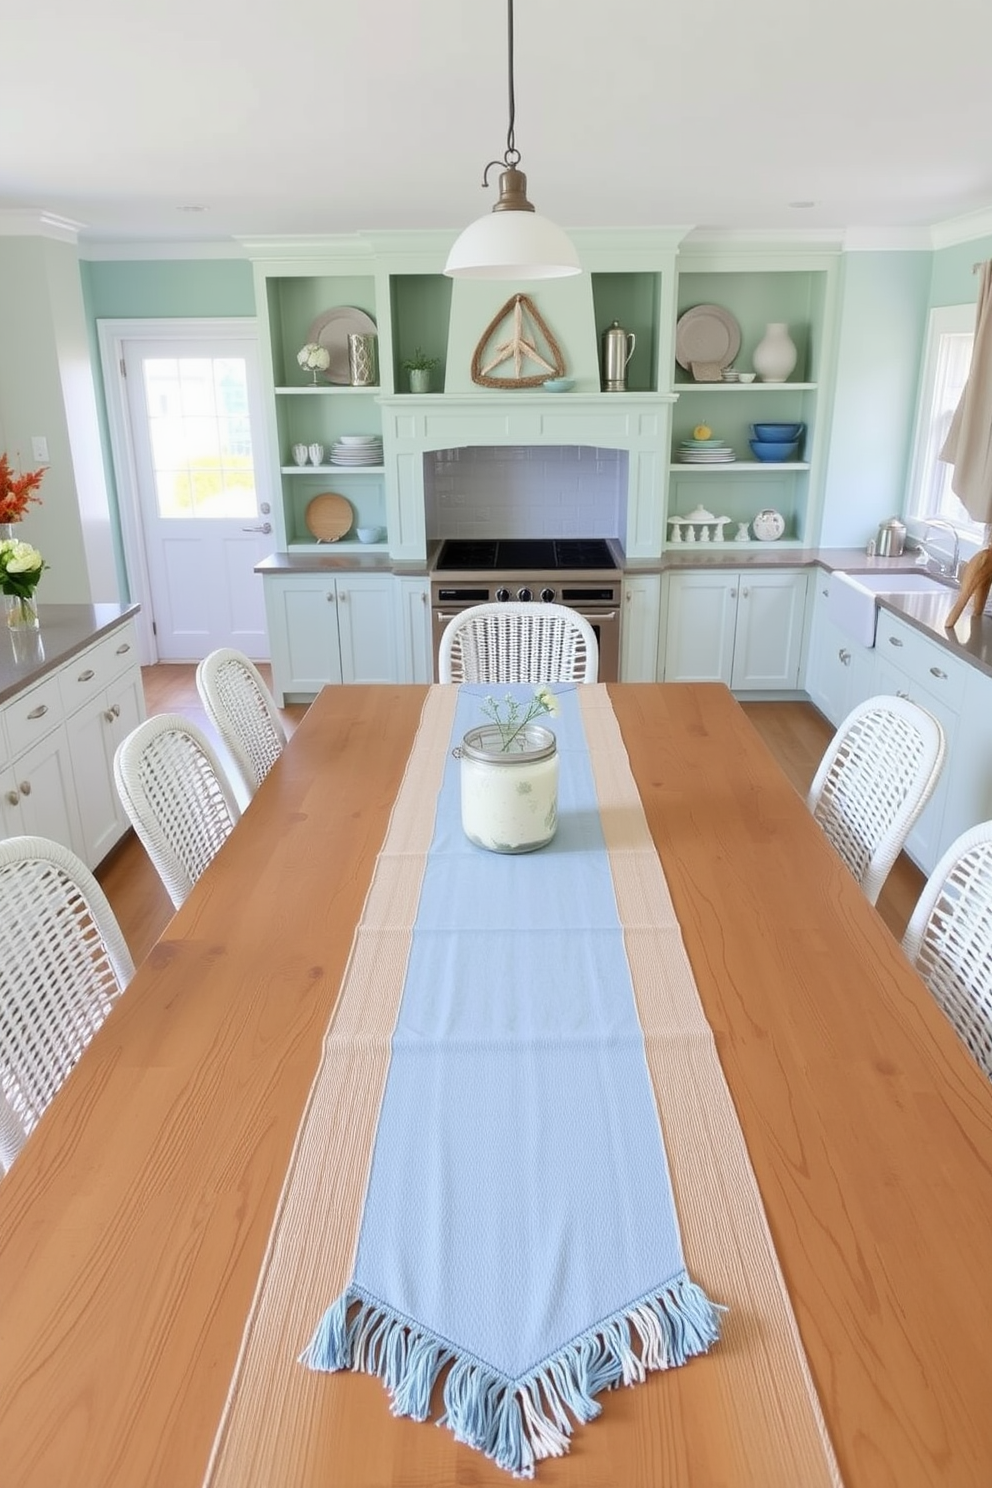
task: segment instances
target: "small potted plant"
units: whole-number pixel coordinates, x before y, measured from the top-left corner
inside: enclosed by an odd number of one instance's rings
[[[440,363],[440,358],[428,356],[418,345],[413,356],[404,360],[401,365],[409,374],[410,393],[426,393],[430,391],[431,385],[431,373]]]

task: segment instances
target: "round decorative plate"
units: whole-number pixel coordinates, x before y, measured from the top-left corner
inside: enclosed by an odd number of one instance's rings
[[[739,324],[730,312],[717,305],[705,304],[691,308],[680,317],[676,327],[676,360],[682,368],[688,370],[692,363],[717,364],[721,369],[730,365],[740,348],[741,334]]]
[[[311,325],[307,333],[307,341],[323,346],[329,352],[330,362],[323,375],[331,383],[347,385],[350,381],[348,346],[348,335],[374,333],[377,329],[375,321],[359,308],[343,306],[334,308],[318,316]]]
[[[764,509],[757,514],[753,520],[752,526],[756,539],[763,541],[775,541],[783,535],[785,528],[785,522],[783,516],[774,509]]]
[[[342,495],[330,491],[316,496],[308,503],[305,514],[306,525],[311,534],[319,541],[337,541],[349,530],[353,523],[354,515],[350,502]]]

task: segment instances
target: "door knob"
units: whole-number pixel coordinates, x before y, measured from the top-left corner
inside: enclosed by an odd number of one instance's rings
[[[259,532],[265,534],[271,533],[272,529],[272,524],[267,521],[259,525],[248,527],[241,529],[246,532]]]

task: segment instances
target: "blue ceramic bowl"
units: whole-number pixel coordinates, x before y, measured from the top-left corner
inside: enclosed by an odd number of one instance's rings
[[[355,529],[356,535],[359,541],[366,544],[376,543],[384,540],[385,536],[385,528],[378,526],[372,527],[359,527]]]
[[[544,390],[555,393],[561,393],[569,391],[574,387],[574,379],[566,377],[546,379],[543,384]]]
[[[752,451],[758,460],[764,462],[786,462],[794,459],[798,445],[798,441],[772,441],[752,439],[749,443]]]
[[[751,426],[751,432],[754,439],[758,441],[785,442],[797,441],[804,431],[804,424],[800,422],[793,423],[756,423]]]

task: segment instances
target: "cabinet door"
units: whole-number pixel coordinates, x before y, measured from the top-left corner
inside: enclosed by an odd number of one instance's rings
[[[396,650],[398,661],[398,681],[410,683],[430,683],[433,677],[431,639],[430,585],[426,579],[395,579],[395,606],[397,627]]]
[[[805,687],[812,702],[831,723],[837,725],[849,710],[847,702],[850,673],[851,646],[848,640],[827,615],[827,601],[828,591],[825,577],[821,580],[818,572],[813,587],[813,612],[807,661]]]
[[[278,705],[282,707],[287,694],[313,696],[326,684],[342,682],[338,634],[337,597],[333,577],[265,576],[264,585],[271,650],[273,689]]]
[[[378,576],[357,576],[339,577],[336,582],[339,639],[340,643],[340,680],[349,683],[374,683],[397,681],[395,642],[394,581],[390,574]]]
[[[2,808],[5,835],[38,835],[54,840],[81,856],[82,847],[68,740],[64,726],[60,725],[8,766],[2,777]]]
[[[879,658],[876,675],[878,694],[909,698],[933,714],[944,729],[947,751],[941,776],[930,800],[914,826],[906,842],[905,851],[925,875],[929,874],[935,866],[942,851],[944,810],[949,782],[955,769],[955,740],[958,730],[958,718],[955,712],[920,686],[917,679],[893,665],[886,655]]]
[[[695,571],[669,575],[664,676],[665,681],[709,681],[731,683],[734,637],[739,575],[735,573]]]
[[[740,579],[731,686],[735,689],[794,690],[798,685],[808,576],[803,572],[741,574]]]
[[[940,848],[942,852],[964,831],[992,818],[992,679],[973,667],[969,667],[959,721],[951,747],[953,766],[944,770],[948,778]]]
[[[660,611],[660,581],[656,574],[625,578],[623,586],[623,602],[621,632],[621,680],[635,682],[655,682],[658,676],[658,666]]]
[[[75,712],[67,724],[76,797],[78,804],[82,841],[81,855],[89,867],[95,868],[126,832],[129,822],[118,795],[113,770],[114,756],[119,745],[146,715],[140,673],[135,667],[130,670],[111,687]]]

